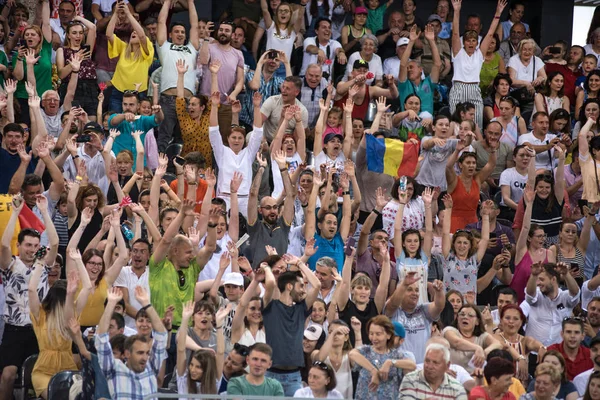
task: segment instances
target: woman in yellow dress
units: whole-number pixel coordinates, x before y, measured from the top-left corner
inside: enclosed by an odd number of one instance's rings
[[[77,271],[72,271],[68,276],[68,281],[60,280],[53,285],[44,299],[40,302],[37,292],[38,284],[45,267],[43,258],[36,259],[28,286],[30,314],[33,328],[37,338],[39,347],[39,353],[37,361],[32,372],[32,382],[36,395],[46,399],[48,394],[48,384],[53,375],[61,371],[78,369],[73,359],[72,349],[72,342],[69,332],[69,320],[74,316],[78,316],[86,303],[91,289],[91,283],[78,250],[71,249],[68,255],[67,263],[75,263]],[[74,299],[81,279],[82,288],[76,300]]]

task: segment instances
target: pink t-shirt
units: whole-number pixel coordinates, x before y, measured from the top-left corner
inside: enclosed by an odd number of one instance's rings
[[[244,69],[244,60],[242,52],[232,47],[227,51],[222,50],[218,43],[209,44],[210,62],[217,60],[221,61],[221,67],[218,74],[218,88],[221,95],[221,104],[228,104],[227,98],[234,89],[237,81],[237,71],[238,67]],[[210,97],[210,93],[212,78],[209,68],[209,64],[203,66],[202,76],[203,76],[200,93]]]

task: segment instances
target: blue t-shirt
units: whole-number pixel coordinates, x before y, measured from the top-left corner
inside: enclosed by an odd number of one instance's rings
[[[137,155],[135,141],[131,133],[137,130],[143,131],[143,133],[140,138],[142,143],[145,143],[145,138],[147,131],[159,125],[155,120],[155,115],[147,116],[141,116],[132,122],[123,121],[115,127],[111,125],[112,119],[119,114],[114,114],[109,117],[108,124],[111,129],[114,128],[122,132],[119,136],[115,138],[112,150],[116,156],[121,150],[128,150],[132,152],[133,156],[133,165],[135,165]]]
[[[7,194],[12,177],[15,174],[21,163],[20,158],[18,154],[12,154],[3,148],[0,148],[0,172],[0,193],[3,194]],[[37,158],[33,157],[27,168],[26,173],[29,174],[34,172],[37,162]],[[26,148],[27,152],[32,151],[30,147]]]
[[[331,240],[324,239],[321,235],[315,233],[314,237],[316,241],[314,246],[318,247],[316,254],[311,257],[308,261],[309,266],[312,271],[316,271],[316,264],[319,259],[326,256],[333,258],[336,262],[339,272],[341,273],[344,263],[345,258],[344,249],[345,244],[339,232],[338,231]]]
[[[421,112],[428,112],[433,115],[434,113],[434,92],[437,84],[431,82],[431,79],[428,75],[424,80],[423,78],[418,86],[408,79],[406,81],[398,83],[399,98],[402,111],[404,111],[404,102],[407,97],[412,94],[417,94],[421,100]]]

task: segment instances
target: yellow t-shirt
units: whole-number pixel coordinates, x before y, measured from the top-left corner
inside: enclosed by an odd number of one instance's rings
[[[600,171],[597,170],[600,168],[594,160],[590,153],[584,160],[580,155],[581,175],[582,173],[583,188],[582,199],[586,200],[593,203],[599,201],[600,201]],[[598,180],[595,178],[598,177]]]
[[[109,58],[119,58],[114,75],[111,81],[115,88],[122,92],[126,90],[135,90],[134,83],[142,83],[139,90],[142,92],[147,90],[148,76],[148,70],[153,61],[154,51],[153,45],[147,36],[146,41],[148,50],[148,54],[144,53],[143,47],[140,45],[141,55],[140,59],[134,59],[132,52],[129,58],[125,58],[125,52],[128,44],[124,42],[115,35],[113,35],[113,44],[109,40],[108,47],[108,54]]]

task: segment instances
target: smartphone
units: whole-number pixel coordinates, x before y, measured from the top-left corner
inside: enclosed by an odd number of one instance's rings
[[[19,42],[19,46],[22,47],[27,47],[27,43],[25,39],[20,39]]]
[[[495,232],[491,232],[490,234],[489,232],[489,239],[495,239],[497,238],[497,234]]]
[[[85,45],[81,45],[81,49],[85,52],[89,52],[91,50],[91,46],[90,45],[84,44]]]
[[[174,160],[181,166],[183,166],[185,162],[185,159],[183,157],[179,156],[175,156]]]
[[[91,141],[91,135],[87,134],[81,134],[83,135],[78,135],[76,141],[78,143],[87,143]]]
[[[347,240],[345,248],[345,255],[347,256],[351,256],[352,254],[352,247],[356,246],[355,245],[355,240],[353,237],[349,237]]]
[[[71,104],[71,107],[74,108],[81,108],[80,102],[75,100],[73,100]]]
[[[562,50],[561,47],[555,46],[551,46],[553,47],[549,47],[548,52],[551,54],[560,54]]]
[[[278,56],[278,52],[275,50],[270,50],[267,55],[267,58],[270,59],[276,59]]]
[[[587,200],[581,199],[578,200],[578,205],[580,209],[582,216],[584,213],[583,208],[584,206],[588,206],[589,207]]]

